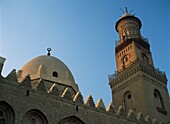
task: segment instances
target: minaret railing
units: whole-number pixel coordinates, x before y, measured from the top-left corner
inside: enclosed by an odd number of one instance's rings
[[[127,65],[126,66],[126,67],[118,71],[115,71],[115,73],[111,75],[108,75],[109,79],[109,83],[110,82],[115,79],[122,75],[125,71],[127,71],[133,67],[135,68],[136,67],[139,65],[140,65],[146,69],[150,71],[154,72],[159,75],[162,76],[166,77],[166,76],[165,72],[159,70],[159,68],[155,68],[154,66],[150,65],[146,62],[145,62],[141,59],[137,58],[139,59],[134,60],[134,61]]]

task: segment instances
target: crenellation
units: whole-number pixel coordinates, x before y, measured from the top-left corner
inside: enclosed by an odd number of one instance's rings
[[[128,119],[132,121],[137,123],[137,119],[136,116],[134,112],[134,110],[129,110],[127,117]]]
[[[90,94],[86,99],[85,104],[86,106],[90,107],[95,108],[95,106],[93,98]]]
[[[4,63],[6,59],[7,58],[4,58],[0,56],[0,76],[4,65]]]
[[[56,85],[56,83],[53,83],[53,84],[48,92],[50,94],[52,94],[58,97],[59,97],[59,91]]]
[[[115,115],[116,114],[112,101],[108,106],[106,110],[106,112],[108,112]]]
[[[127,114],[124,109],[123,106],[119,106],[118,110],[117,111],[117,116],[125,118],[127,118]]]
[[[19,83],[20,85],[25,86],[31,88],[32,88],[31,84],[31,80],[30,75],[28,75],[20,82]]]
[[[74,103],[84,105],[84,102],[83,97],[81,93],[82,92],[77,92],[75,96],[74,97],[73,102],[76,102]]]
[[[101,110],[106,111],[106,110],[103,100],[100,98],[97,102],[95,106],[98,110]]]
[[[14,69],[7,75],[6,79],[12,81],[16,83],[18,83],[18,81],[16,73],[16,69]]]
[[[66,99],[70,101],[72,101],[72,96],[68,88],[68,86],[64,91],[62,95],[61,96],[61,97]]]
[[[149,115],[145,117],[145,122],[148,124],[152,124],[152,120],[150,116]]]
[[[139,123],[140,121],[140,124],[142,124],[146,123],[145,120],[145,119],[142,113],[141,112],[137,114],[137,119]]]
[[[108,105],[107,109],[105,109],[105,106],[102,99],[100,99],[96,102],[96,106],[94,103],[93,99],[91,95],[87,97],[86,101],[84,104],[83,97],[81,94],[81,92],[77,92],[73,99],[72,98],[70,91],[69,93],[69,88],[66,88],[62,94],[62,96],[58,97],[50,97],[56,100],[56,102],[61,100],[62,101],[64,102],[65,101],[67,104],[74,105],[74,104],[79,106],[80,105],[82,109],[87,109],[87,108],[93,112],[97,112],[95,111],[98,110],[103,113],[110,115],[110,116],[118,119],[119,118],[125,119],[127,122],[128,120],[135,123],[143,124],[147,123],[148,124],[157,124],[158,122],[157,120],[153,119],[153,120],[148,116],[147,116],[144,121],[144,118],[142,113],[138,113],[137,116],[135,115],[134,110],[130,110],[129,113],[126,113],[123,107],[124,106],[120,106],[118,110],[115,112],[114,106],[112,102]],[[46,90],[41,90],[46,88],[44,86],[44,82],[43,80],[39,80],[39,85],[37,86],[37,90],[35,89],[30,90],[31,91],[29,92],[33,92],[37,94],[46,93]],[[57,88],[55,82],[48,91],[49,96],[51,94],[57,96],[58,89]],[[24,88],[25,86],[28,87],[28,83],[29,84],[31,84],[30,77],[29,75],[24,78],[25,79],[21,82],[20,86],[24,86],[24,87],[20,87],[21,89]],[[24,90],[26,91],[25,95],[27,95],[27,91],[29,91],[29,90]],[[48,97],[48,95],[45,96]],[[64,97],[64,101],[63,100]],[[30,86],[32,85],[29,85]],[[79,108],[80,110],[80,107]],[[94,109],[95,108],[97,109]]]
[[[47,93],[47,91],[45,87],[43,79],[40,79],[37,87],[36,88],[36,89],[45,93]]]

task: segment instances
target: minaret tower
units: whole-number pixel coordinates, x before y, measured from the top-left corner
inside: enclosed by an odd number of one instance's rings
[[[142,112],[145,116],[149,115],[153,118],[164,121],[170,122],[170,101],[167,88],[167,79],[165,73],[160,71],[160,70],[155,68],[153,63],[152,54],[150,50],[150,45],[148,42],[148,40],[141,35],[140,31],[142,24],[140,19],[131,14],[126,10],[124,14],[116,23],[115,29],[119,34],[119,41],[116,41],[115,54],[117,71],[113,75],[109,75],[109,82],[112,92],[113,103],[116,109],[121,105],[123,106],[124,110],[128,112],[131,108],[136,113]]]

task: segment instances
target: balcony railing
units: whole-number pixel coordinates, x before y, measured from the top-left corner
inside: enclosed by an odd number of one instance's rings
[[[159,68],[155,68],[154,66],[150,65],[149,64],[145,62],[140,59],[137,59],[135,60],[129,64],[127,65],[126,66],[126,70],[130,69],[129,68],[129,67],[133,67],[134,65],[134,67],[138,65],[143,65],[141,66],[145,67],[151,71],[153,71],[158,74],[162,76],[164,75],[165,77],[165,72],[159,70]],[[121,76],[121,72],[125,71],[125,69],[122,69],[118,71],[115,71],[115,73],[111,75],[108,75],[109,79],[109,81],[113,80],[117,78],[120,73]]]
[[[148,42],[148,38],[146,38],[142,36],[140,37],[143,41],[147,43],[150,43]],[[120,40],[117,40],[115,41],[115,46],[118,46],[119,44],[121,44],[121,41]],[[128,40],[128,39],[132,39],[137,37],[127,37],[124,39],[124,41]],[[123,43],[123,42],[122,43]]]

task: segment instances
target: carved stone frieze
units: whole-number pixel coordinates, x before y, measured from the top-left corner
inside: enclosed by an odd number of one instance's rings
[[[163,83],[163,84],[167,84],[167,79],[165,73],[162,72],[157,69],[156,69],[152,66],[142,62],[143,61],[141,61],[137,59],[138,60],[136,60],[129,65],[126,69],[109,76],[109,83],[111,87],[111,88],[121,84],[121,83],[134,75],[140,71],[142,73],[143,73],[147,74]]]
[[[141,75],[140,77],[139,75],[135,77],[123,84],[114,90],[114,94],[122,90],[131,85],[137,81],[140,80]]]
[[[151,83],[155,86],[165,90],[167,90],[165,86],[163,84],[156,80],[152,80],[154,79],[147,77],[149,76],[143,75],[142,74],[142,78],[147,81]]]

